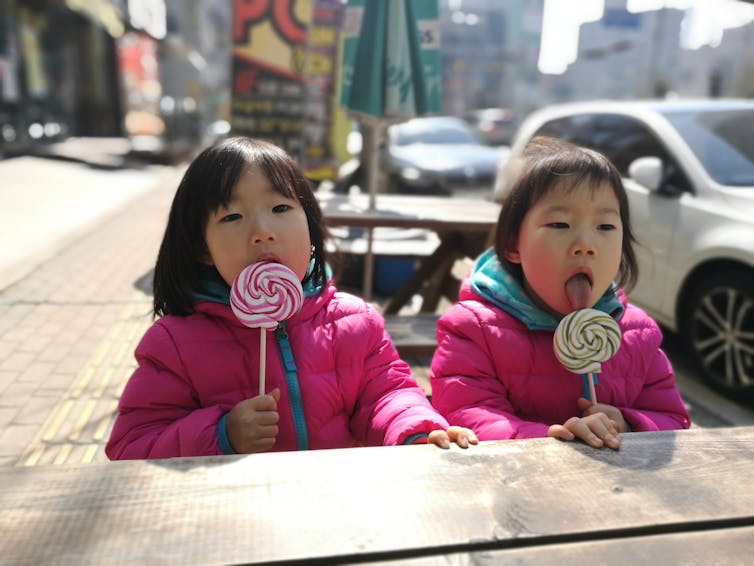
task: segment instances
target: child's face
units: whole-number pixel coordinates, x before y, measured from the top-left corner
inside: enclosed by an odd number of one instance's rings
[[[302,280],[310,263],[311,245],[306,214],[298,200],[288,198],[277,193],[258,167],[248,167],[239,179],[229,203],[210,214],[205,232],[205,239],[209,253],[208,263],[214,265],[227,284],[231,285],[243,268],[253,263],[265,260],[282,263],[289,268]]]
[[[603,184],[594,191],[589,187],[581,186],[568,191],[556,186],[536,202],[525,215],[518,235],[517,250],[506,253],[509,260],[522,266],[525,288],[536,303],[557,315],[564,315],[576,309],[593,307],[618,273],[622,252],[623,231],[618,201],[609,185]]]

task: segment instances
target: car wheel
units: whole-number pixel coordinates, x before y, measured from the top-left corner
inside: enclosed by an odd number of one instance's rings
[[[741,270],[720,272],[700,281],[690,293],[688,303],[681,307],[685,314],[683,318],[681,332],[687,347],[703,372],[705,378],[712,387],[733,398],[754,400],[754,276]]]

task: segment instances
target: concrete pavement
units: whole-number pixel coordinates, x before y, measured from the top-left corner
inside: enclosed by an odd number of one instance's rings
[[[47,463],[106,461],[102,448],[107,438],[120,391],[135,366],[132,353],[136,343],[150,322],[151,297],[137,287],[138,279],[148,274],[153,266],[170,203],[183,167],[148,167],[140,171],[128,170],[100,171],[83,164],[26,157],[0,161],[0,187],[3,252],[0,258],[0,452],[0,465],[31,465]]]
[[[128,169],[107,171],[79,162],[25,156],[0,161],[0,197],[2,201],[0,212],[0,290],[34,270],[37,262],[45,260],[77,238],[91,230],[94,224],[104,213],[114,210],[154,185],[158,168]]]

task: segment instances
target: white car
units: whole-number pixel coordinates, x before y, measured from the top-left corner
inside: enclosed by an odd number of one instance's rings
[[[629,198],[632,226],[640,245],[636,249],[639,266],[639,281],[629,298],[669,330],[678,332],[711,386],[736,398],[754,400],[754,100],[619,101],[587,102],[547,106],[527,116],[514,137],[511,156],[518,155],[529,140],[536,135],[556,137],[598,150],[609,158],[621,172]],[[495,183],[496,198],[507,181],[508,168],[502,165]]]

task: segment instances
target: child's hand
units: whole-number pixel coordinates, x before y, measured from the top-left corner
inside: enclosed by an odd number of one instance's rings
[[[226,421],[226,430],[228,438],[234,450],[238,453],[248,454],[266,451],[274,446],[278,430],[279,415],[277,411],[277,404],[280,398],[280,390],[276,387],[272,392],[239,402],[228,414]]]
[[[596,449],[604,446],[617,450],[620,445],[620,440],[615,422],[604,413],[600,412],[581,417],[572,417],[562,425],[556,424],[549,426],[548,436],[570,441],[577,437]]]
[[[593,404],[588,400],[584,398],[579,398],[578,402],[578,409],[582,412],[582,416],[585,416],[601,412],[606,414],[615,424],[618,432],[627,432],[627,427],[626,422],[620,410],[611,405],[599,403]]]
[[[455,442],[460,448],[466,448],[471,444],[478,445],[478,439],[472,430],[458,426],[450,426],[447,431],[439,429],[430,432],[427,439],[427,443],[434,444],[439,447],[445,449],[449,448],[451,442]]]

